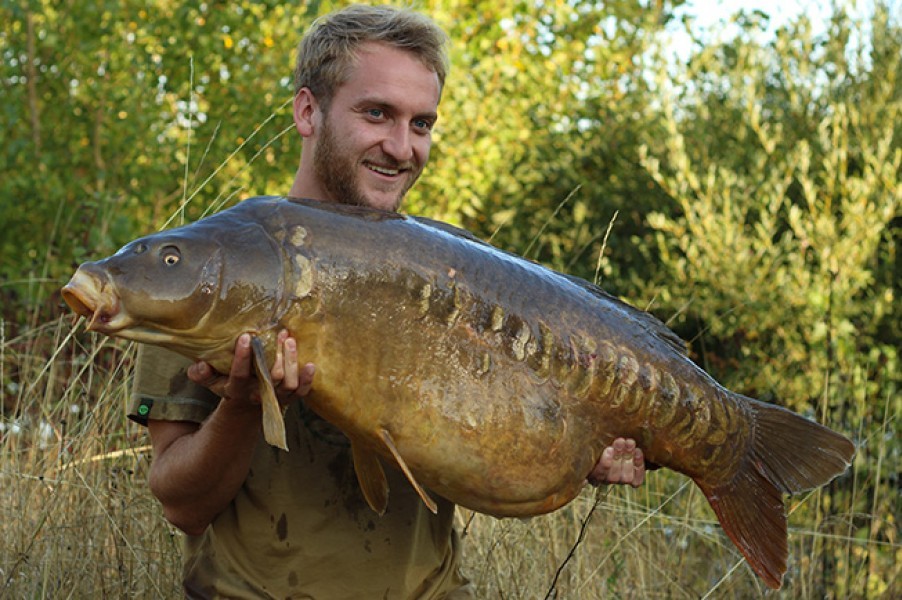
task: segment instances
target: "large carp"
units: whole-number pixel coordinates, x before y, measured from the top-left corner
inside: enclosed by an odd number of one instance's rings
[[[704,492],[726,532],[768,586],[779,588],[787,565],[787,529],[782,495],[822,485],[847,469],[855,448],[847,438],[785,409],[741,396],[722,387],[687,358],[683,342],[655,318],[618,300],[588,282],[563,275],[483,243],[466,232],[438,222],[364,208],[268,197],[251,199],[196,223],[134,240],[108,259],[82,264],[62,293],[69,306],[90,319],[89,330],[169,348],[228,373],[237,336],[251,331],[263,394],[265,435],[268,442],[285,447],[282,417],[267,379],[278,331],[286,327],[297,340],[300,360],[318,366],[307,404],[350,438],[356,472],[366,499],[376,511],[384,511],[388,489],[379,459],[400,467],[428,504],[428,489],[466,507],[496,516],[526,516],[550,512],[576,497],[604,448],[617,436],[635,437],[649,461],[690,476]]]

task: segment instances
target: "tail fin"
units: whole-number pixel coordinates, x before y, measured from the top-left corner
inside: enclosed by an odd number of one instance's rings
[[[714,486],[696,480],[715,512],[725,532],[737,546],[753,569],[770,588],[779,589],[786,569],[788,550],[786,517],[782,494],[791,494],[826,484],[849,466],[856,447],[849,439],[821,425],[783,408],[743,397],[743,403],[749,403],[752,410],[753,432],[747,456],[731,482]]]

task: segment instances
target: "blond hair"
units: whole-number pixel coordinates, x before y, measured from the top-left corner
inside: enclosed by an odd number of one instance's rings
[[[295,93],[306,87],[311,91],[326,112],[337,88],[345,82],[357,59],[357,51],[362,44],[369,42],[383,43],[412,53],[428,68],[437,74],[441,90],[447,73],[446,34],[427,16],[410,10],[384,6],[372,6],[354,5],[318,18],[299,44],[294,75]]]

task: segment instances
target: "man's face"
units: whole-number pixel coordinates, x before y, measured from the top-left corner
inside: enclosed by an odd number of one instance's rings
[[[437,75],[410,53],[377,43],[367,43],[361,47],[357,64],[344,84],[337,89],[327,112],[322,117],[314,151],[315,175],[333,201],[374,207],[386,210],[396,210],[407,192],[417,179],[428,159],[431,143],[431,131],[437,117],[436,113],[441,91]]]

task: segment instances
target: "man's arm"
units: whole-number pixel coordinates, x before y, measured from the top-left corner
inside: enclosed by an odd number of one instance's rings
[[[216,374],[207,363],[197,363],[189,368],[188,374],[191,379],[220,395],[222,399],[211,415],[201,424],[182,421],[149,420],[148,425],[154,456],[150,474],[150,489],[162,504],[167,521],[189,534],[198,535],[233,500],[247,476],[254,451],[260,437],[262,417],[256,379],[252,373],[250,339],[245,333],[236,343],[235,356],[228,376]],[[313,376],[313,364],[298,370],[296,343],[283,332],[279,336],[279,351],[271,374],[282,404],[297,400],[309,391]]]

